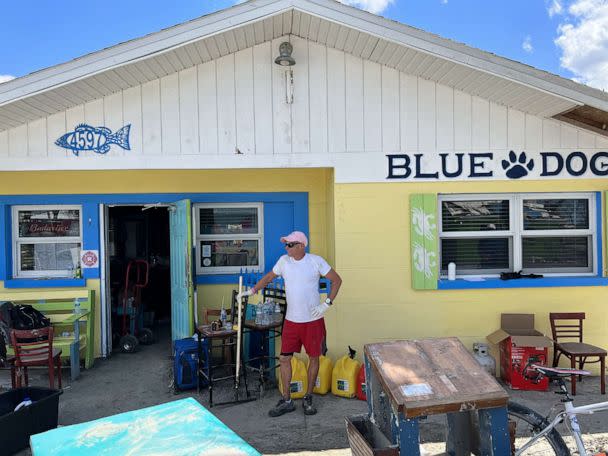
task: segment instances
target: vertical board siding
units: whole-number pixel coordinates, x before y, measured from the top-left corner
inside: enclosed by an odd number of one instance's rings
[[[130,155],[141,155],[143,152],[143,140],[142,131],[143,127],[142,118],[142,109],[141,86],[134,86],[123,91],[123,104],[125,124],[129,124],[131,125],[129,142],[131,150],[127,153]]]
[[[346,105],[345,94],[345,64],[344,53],[328,47],[327,52],[327,74],[328,122],[329,142],[328,149],[330,153],[343,152],[346,150],[346,116],[345,109]]]
[[[418,78],[404,73],[400,73],[400,113],[401,135],[401,148],[403,152],[418,152],[418,146]]]
[[[382,151],[382,96],[381,65],[364,59],[363,64],[364,88],[363,100],[364,110],[364,140],[366,152],[377,152]]]
[[[457,151],[470,151],[472,146],[472,130],[473,126],[472,117],[472,97],[469,95],[455,89],[454,94],[454,149]]]
[[[400,88],[399,81],[399,74],[397,70],[383,66],[381,75],[382,87],[381,101],[382,105],[382,152],[387,153],[395,153],[400,151],[400,115],[399,92]]]
[[[8,131],[3,131],[1,132],[0,133],[0,157],[7,157],[9,154],[8,135]]]
[[[158,155],[162,153],[161,138],[161,116],[160,93],[160,80],[156,79],[142,85],[142,111],[143,133],[143,154],[150,156]]]
[[[33,157],[45,157],[47,154],[47,125],[45,119],[38,119],[28,124],[28,156]]]
[[[272,98],[273,104],[273,124],[274,154],[288,154],[292,152],[292,136],[291,127],[292,123],[291,114],[291,105],[286,102],[287,90],[288,83],[287,76],[288,68],[277,65],[273,65],[272,72],[272,84],[273,94]],[[276,52],[284,39],[276,39],[272,41],[271,51]]]
[[[436,124],[437,130],[437,148],[439,152],[446,151],[450,151],[454,149],[455,138],[454,121],[454,89],[441,85],[437,85],[436,96],[436,104],[437,120]]]
[[[177,155],[181,154],[180,145],[179,93],[179,80],[178,73],[174,73],[160,79],[161,111],[161,128],[162,138],[161,136],[162,145],[161,149],[163,155]]]
[[[294,99],[292,107],[292,122],[293,153],[310,153],[310,131],[309,88],[308,55],[308,49],[307,42],[300,38],[292,37],[291,42],[294,49],[294,56],[297,52],[297,65],[291,69],[294,71]]]
[[[104,98],[103,107],[103,123],[95,126],[99,126],[102,125],[108,128],[114,133],[123,127],[123,105],[122,92],[117,92]],[[117,146],[109,148],[111,149],[106,153],[111,156],[125,156],[125,154],[129,152]]]
[[[311,133],[310,142],[310,149],[312,153],[319,154],[323,154],[328,152],[328,133],[327,110],[327,47],[315,43],[309,43],[309,80],[310,112],[310,129]]]
[[[233,38],[257,45],[220,57],[220,49],[235,47],[233,41],[209,40],[196,46],[197,51],[214,60],[170,74],[167,58],[150,64],[167,66],[167,76],[144,83],[8,130],[0,133],[0,157],[18,158],[38,164],[41,157],[64,159],[87,159],[96,155],[86,151],[77,158],[70,151],[55,145],[55,140],[84,122],[96,127],[104,126],[114,131],[130,123],[130,152],[113,145],[103,159],[119,159],[136,155],[153,157],[160,155],[233,155],[238,151],[243,154],[317,154],[352,152],[385,153],[411,153],[522,150],[534,152],[542,150],[608,149],[608,138],[555,120],[531,115],[324,45],[294,36],[268,40],[262,28],[254,26],[243,36]],[[292,104],[285,102],[290,83],[285,77],[287,69],[274,64],[279,45],[288,40],[292,42],[296,64],[293,68],[294,99]],[[356,41],[358,34],[339,32],[349,39],[343,43],[344,48],[367,56],[392,50],[373,48],[374,40]],[[408,69],[407,52],[396,53],[393,60],[402,68]],[[338,33],[332,28],[318,31],[321,36]],[[92,89],[82,84],[77,90]],[[64,95],[68,101],[71,93],[66,90]],[[305,28],[318,25],[302,23]]]
[[[350,54],[345,54],[345,70],[346,78],[345,82],[346,110],[346,150],[359,152],[364,150],[364,124],[363,101],[363,60]]]
[[[193,155],[199,153],[199,131],[198,104],[197,71],[196,67],[192,67],[179,72],[179,113],[180,147],[182,155]]]
[[[272,110],[273,106],[272,91],[272,66],[267,63],[272,60],[271,44],[266,42],[253,47],[253,76],[254,92],[253,97],[255,124],[255,128],[254,137],[256,154],[273,154],[273,121]]]
[[[253,50],[249,48],[238,52],[234,55],[235,59],[235,90],[236,104],[235,115],[236,123],[235,127],[236,135],[236,147],[240,153],[247,154],[253,154],[255,151],[255,126],[253,77],[252,73],[253,69]]]
[[[198,89],[199,123],[200,149],[201,154],[212,155],[218,154],[218,138],[219,134],[218,127],[217,100],[216,71],[216,61],[211,61],[198,66]]]

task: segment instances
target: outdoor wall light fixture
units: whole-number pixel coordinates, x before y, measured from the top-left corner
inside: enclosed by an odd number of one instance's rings
[[[285,83],[285,100],[287,104],[293,103],[294,93],[294,88],[293,71],[290,67],[296,64],[295,59],[291,55],[293,51],[292,45],[288,42],[282,42],[279,47],[279,56],[275,59],[275,63],[278,65],[286,68],[284,75]]]

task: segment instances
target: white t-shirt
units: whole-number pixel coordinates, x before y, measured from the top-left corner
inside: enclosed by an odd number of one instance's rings
[[[317,255],[307,253],[302,259],[297,260],[284,254],[277,262],[273,268],[273,272],[278,276],[282,276],[285,282],[287,306],[285,319],[298,323],[309,322],[315,320],[311,315],[311,309],[320,304],[319,283],[319,278],[326,275],[331,269],[330,265],[321,257]]]

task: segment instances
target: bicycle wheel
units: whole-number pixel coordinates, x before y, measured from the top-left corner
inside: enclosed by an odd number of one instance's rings
[[[550,423],[538,413],[531,409],[515,402],[508,401],[508,419],[516,424],[516,434],[515,445],[516,451],[521,448]],[[569,456],[570,452],[567,446],[557,430],[553,429],[550,433],[541,438],[522,453],[525,456],[554,454],[558,456]]]

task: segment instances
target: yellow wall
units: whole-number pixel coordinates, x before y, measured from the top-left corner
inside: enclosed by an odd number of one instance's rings
[[[139,171],[79,171],[45,172],[0,172],[0,195],[41,194],[64,194],[85,193],[90,194],[113,193],[202,193],[271,192],[307,192],[309,196],[309,219],[310,251],[325,257],[330,257],[333,250],[333,243],[330,236],[333,229],[333,219],[328,223],[328,218],[333,180],[333,169],[260,169],[258,170],[161,170]],[[223,296],[227,305],[231,297],[231,291],[238,284],[198,286],[199,317],[204,306],[220,308]],[[86,286],[99,291],[99,281],[88,280]],[[100,346],[99,339],[100,329],[98,317],[96,332],[98,355]]]
[[[343,355],[350,344],[362,355],[362,344],[393,339],[458,336],[470,350],[474,341],[486,342],[485,336],[500,326],[500,313],[534,313],[538,330],[550,335],[548,312],[586,311],[585,340],[592,344],[608,347],[608,321],[605,310],[608,299],[608,289],[604,287],[537,288],[473,290],[450,290],[416,291],[411,288],[409,224],[409,196],[413,193],[475,193],[506,192],[505,182],[467,182],[457,183],[434,183],[336,184],[335,191],[336,269],[343,279],[342,289],[333,309],[328,312],[328,343],[333,357]],[[583,191],[603,191],[608,187],[604,179],[590,180],[568,180],[536,182],[508,182],[508,192]]]

